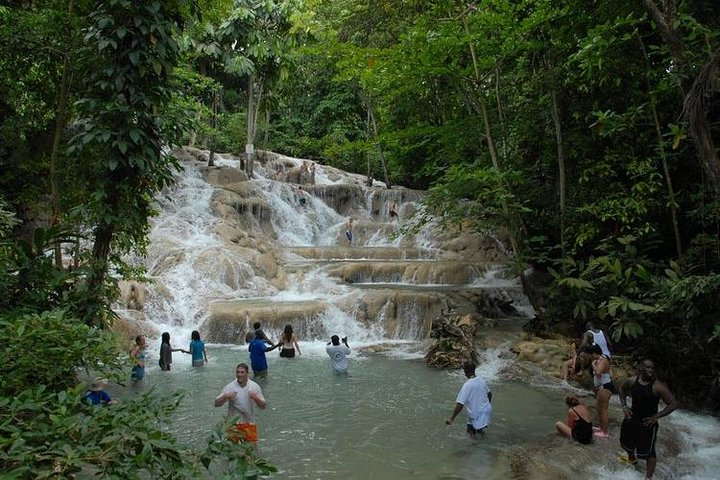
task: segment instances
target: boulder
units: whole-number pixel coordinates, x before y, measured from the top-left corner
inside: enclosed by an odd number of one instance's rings
[[[479,318],[473,314],[460,315],[452,313],[439,316],[433,321],[430,334],[433,341],[425,357],[428,366],[439,368],[461,368],[464,362],[471,360],[477,363],[477,355],[475,349],[475,333]]]

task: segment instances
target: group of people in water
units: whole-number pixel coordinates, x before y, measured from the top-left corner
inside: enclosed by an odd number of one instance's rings
[[[589,407],[581,402],[576,395],[569,395],[564,399],[568,408],[566,421],[556,421],[556,428],[558,432],[583,444],[591,444],[593,437],[604,439],[610,438],[608,411],[610,399],[614,394],[618,394],[624,417],[620,431],[620,446],[628,453],[619,460],[634,466],[640,458],[646,461],[646,479],[652,479],[656,465],[656,443],[659,419],[672,413],[677,407],[676,399],[665,383],[656,378],[654,361],[647,359],[642,361],[637,374],[616,386],[612,379],[610,370],[611,344],[604,332],[588,322],[587,329],[579,346],[573,345],[573,356],[562,368],[564,379],[571,375],[578,375],[588,368],[592,373],[598,420],[598,425],[593,427],[593,414]],[[664,402],[664,408],[659,410],[660,399]],[[631,402],[628,406],[628,397]]]
[[[199,331],[195,330],[191,334],[191,341],[187,350],[179,348],[172,348],[170,341],[170,335],[167,331],[162,333],[159,359],[158,363],[162,371],[167,371],[171,369],[172,361],[172,353],[179,351],[191,355],[192,366],[201,366],[208,362],[207,352],[204,341],[201,339]],[[134,343],[130,351],[130,358],[132,363],[131,380],[135,381],[142,380],[145,375],[146,359],[148,358],[147,347],[147,342],[144,335],[137,335],[135,339]]]
[[[227,418],[239,419],[227,434],[236,441],[241,438],[252,443],[257,442],[257,427],[255,423],[254,406],[264,409],[267,403],[258,384],[249,378],[251,368],[254,379],[267,378],[268,368],[266,353],[279,348],[281,358],[292,358],[302,355],[298,339],[291,325],[286,325],[277,344],[271,341],[261,327],[260,322],[255,322],[252,331],[247,332],[245,338],[250,356],[250,367],[245,363],[241,363],[236,366],[235,373],[236,378],[225,387],[213,403],[216,407],[228,404]],[[198,331],[194,329],[188,349],[173,348],[170,342],[170,333],[162,332],[159,360],[159,365],[162,371],[170,370],[173,362],[172,357],[173,352],[181,352],[192,356],[192,364],[195,368],[208,362],[207,351]],[[346,337],[340,339],[337,335],[333,335],[327,345],[326,350],[333,372],[337,374],[348,374],[347,358],[351,351]],[[130,351],[132,365],[131,380],[135,382],[144,379],[147,357],[147,343],[144,335],[137,335]],[[86,396],[87,402],[94,405],[111,403],[110,397],[103,389],[107,381],[98,378],[92,384]]]
[[[228,429],[227,434],[231,440],[237,441],[241,438],[257,447],[258,434],[255,419],[255,407],[265,410],[267,403],[260,385],[248,377],[251,367],[254,379],[266,378],[268,371],[266,353],[280,347],[280,358],[293,358],[301,355],[298,339],[291,325],[286,325],[279,341],[275,343],[270,340],[262,329],[260,323],[256,322],[253,326],[254,330],[247,332],[245,337],[250,355],[250,367],[245,363],[239,363],[235,369],[235,379],[226,385],[214,401],[214,407],[220,407],[227,404],[228,408],[226,417],[234,422]],[[348,374],[347,358],[351,351],[347,341],[347,337],[342,338],[342,343],[337,335],[333,335],[327,345],[326,352],[330,359],[333,371],[337,374]]]
[[[566,395],[567,420],[555,422],[558,432],[583,444],[590,444],[594,438],[606,439],[610,438],[608,412],[610,398],[617,392],[624,416],[620,430],[620,446],[628,454],[619,459],[626,464],[635,465],[640,458],[646,461],[645,479],[653,478],[657,462],[656,445],[659,419],[672,413],[677,407],[676,399],[666,384],[656,378],[654,361],[648,359],[642,360],[637,374],[616,386],[612,379],[610,371],[610,340],[590,322],[579,346],[573,350],[573,358],[563,366],[563,373],[566,379],[569,374],[578,374],[588,367],[592,372],[598,419],[598,426],[593,426],[593,411],[574,395]],[[492,393],[485,380],[476,374],[476,365],[472,362],[466,362],[463,367],[467,379],[458,394],[453,412],[445,423],[450,426],[461,411],[466,410],[468,418],[466,426],[468,435],[474,439],[483,436],[492,414]],[[659,404],[662,399],[665,407],[660,411]]]
[[[593,411],[575,395],[566,395],[567,420],[555,422],[558,432],[583,444],[590,444],[594,438],[605,439],[610,438],[608,408],[612,395],[618,394],[624,417],[620,430],[620,445],[628,454],[620,459],[625,463],[635,465],[640,458],[646,461],[646,479],[652,478],[656,467],[656,443],[659,419],[672,413],[677,407],[676,399],[666,384],[656,378],[654,361],[647,359],[642,361],[637,374],[615,386],[610,371],[611,343],[602,331],[589,322],[580,345],[574,345],[572,358],[562,368],[565,379],[589,369],[592,374],[598,421],[594,427]],[[267,378],[268,368],[266,353],[279,348],[281,358],[293,358],[301,355],[300,345],[291,325],[286,325],[278,342],[271,341],[257,321],[245,337],[250,355],[250,366],[243,362],[235,367],[235,379],[223,388],[213,402],[216,407],[228,405],[227,419],[238,419],[227,433],[235,440],[242,438],[254,444],[258,441],[253,407],[264,409],[267,404],[260,386],[248,377],[251,369],[255,379]],[[476,363],[466,362],[463,367],[467,379],[458,394],[453,411],[445,423],[449,426],[464,409],[468,413],[467,434],[475,439],[483,435],[492,415],[492,393],[485,380],[476,374]],[[203,366],[208,360],[207,351],[198,331],[193,330],[188,350],[171,347],[169,332],[163,332],[160,349],[159,366],[164,372],[171,369],[173,351],[192,355],[192,366]],[[333,335],[325,348],[333,370],[336,374],[346,374],[348,370],[347,358],[351,351],[346,338]],[[130,379],[136,381],[144,379],[147,355],[145,336],[138,335],[130,352],[133,365]],[[85,396],[87,403],[94,405],[105,405],[113,402],[104,390],[107,380],[95,379]],[[665,407],[659,410],[660,399]]]

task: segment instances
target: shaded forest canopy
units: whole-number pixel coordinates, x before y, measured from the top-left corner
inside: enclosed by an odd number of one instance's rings
[[[535,272],[525,283],[539,315],[527,328],[534,333],[579,335],[587,321],[606,327],[621,351],[652,358],[687,405],[704,396],[711,377],[711,359],[720,356],[720,203],[720,1],[600,0],[455,1],[449,0],[295,0],[99,1],[6,1],[0,8],[0,283],[5,293],[0,310],[9,325],[62,309],[69,322],[102,327],[112,320],[113,272],[128,278],[143,276],[120,260],[128,252],[144,252],[153,197],[170,182],[178,163],[162,154],[163,146],[189,144],[215,151],[245,152],[244,169],[251,175],[256,148],[311,159],[395,184],[429,190],[427,205],[457,227],[502,232],[513,251],[517,272]],[[17,393],[20,385],[4,385],[4,394]]]

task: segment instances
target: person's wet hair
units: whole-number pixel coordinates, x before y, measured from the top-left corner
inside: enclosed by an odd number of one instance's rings
[[[169,343],[170,340],[170,336],[169,332],[163,332],[162,335],[162,343]]]
[[[576,396],[572,395],[567,395],[565,399],[565,402],[568,407],[574,407],[580,404],[579,400]]]
[[[195,330],[191,332],[191,339],[197,341],[201,340],[200,339],[200,336],[199,331]]]

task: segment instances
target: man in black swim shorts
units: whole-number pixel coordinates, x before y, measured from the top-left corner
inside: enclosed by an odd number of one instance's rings
[[[656,379],[654,362],[646,359],[642,362],[639,375],[625,381],[620,387],[619,395],[625,418],[622,423],[620,442],[621,446],[628,454],[628,463],[635,464],[637,458],[646,459],[646,478],[651,479],[654,473],[656,465],[656,456],[655,445],[658,428],[658,419],[668,415],[677,408],[677,401],[666,384]],[[664,409],[658,412],[658,406],[661,398],[666,405]],[[628,393],[633,401],[630,409],[627,404]]]

